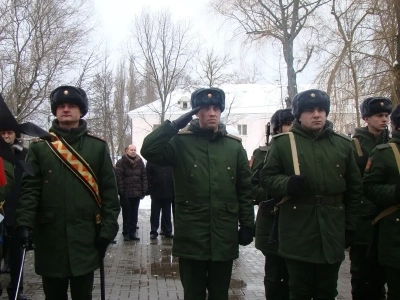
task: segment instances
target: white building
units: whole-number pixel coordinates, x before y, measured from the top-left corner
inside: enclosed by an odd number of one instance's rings
[[[266,126],[274,112],[278,109],[284,108],[285,103],[282,103],[281,91],[278,87],[271,85],[249,84],[229,84],[219,87],[223,89],[226,95],[225,106],[225,110],[222,114],[221,121],[227,125],[228,132],[240,137],[249,159],[256,148],[265,144],[266,140]],[[128,113],[132,121],[132,143],[136,145],[140,152],[145,136],[151,132],[155,127],[159,126],[160,122],[161,101],[157,100],[149,104],[133,110]],[[191,109],[190,100],[191,92],[179,90],[172,93],[169,107],[166,111],[166,119],[173,120],[177,118]],[[311,87],[305,87],[300,90],[304,90]]]

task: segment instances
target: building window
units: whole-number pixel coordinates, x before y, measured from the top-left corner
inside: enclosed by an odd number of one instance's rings
[[[160,125],[161,124],[153,124],[153,130],[157,129]]]
[[[240,124],[242,125],[238,125],[238,129],[239,135],[247,135],[247,125],[245,124]]]

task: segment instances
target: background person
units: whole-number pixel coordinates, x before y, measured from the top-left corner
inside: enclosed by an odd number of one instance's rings
[[[378,257],[370,257],[367,253],[370,246],[373,241],[374,229],[372,222],[377,213],[377,209],[376,205],[365,197],[359,200],[359,207],[361,216],[360,221],[355,232],[354,242],[349,251],[352,292],[352,300],[381,300],[386,298],[385,282],[386,283],[384,268],[379,264]],[[364,100],[360,106],[361,115],[367,126],[355,129],[355,133],[352,140],[354,153],[361,175],[363,175],[366,167],[368,158],[375,147],[382,144],[386,144],[389,139],[387,127],[389,120],[389,115],[392,110],[392,103],[390,99],[383,97],[369,97]]]
[[[136,145],[129,145],[126,149],[125,154],[116,162],[116,170],[117,180],[123,219],[123,235],[125,241],[134,240],[140,240],[136,233],[138,220],[138,213],[140,200],[144,198],[148,189],[148,185],[146,169],[142,159],[136,152]]]
[[[173,238],[171,216],[171,209],[172,199],[174,198],[174,194],[173,171],[171,166],[159,166],[150,162],[147,162],[146,166],[149,190],[149,193],[151,197],[151,213],[150,222],[151,226],[150,237],[152,239],[156,239],[158,235],[158,231],[160,223],[160,212],[162,211],[162,227],[165,237],[169,238]]]
[[[278,255],[278,245],[277,241],[271,244],[270,239],[271,231],[276,217],[276,213],[274,207],[281,199],[274,199],[263,189],[258,180],[252,181],[255,202],[259,204],[257,215],[255,237],[255,247],[263,253],[265,257],[265,263],[264,268],[265,272],[264,281],[266,299],[271,300],[285,300],[289,299],[289,289],[288,284],[289,280],[288,273],[284,259]],[[272,130],[272,136],[282,133],[286,133],[291,129],[294,117],[290,109],[280,109],[275,112],[271,118],[270,123]],[[264,165],[269,151],[270,145],[266,145],[255,150],[253,156],[253,165],[251,169],[254,175],[257,171],[261,171]]]

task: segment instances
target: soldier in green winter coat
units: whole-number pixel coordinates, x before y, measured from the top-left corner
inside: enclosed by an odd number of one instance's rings
[[[284,259],[277,255],[277,242],[273,243],[269,242],[270,233],[275,219],[274,206],[281,199],[271,199],[267,196],[267,192],[262,188],[258,181],[253,182],[253,193],[255,200],[259,205],[256,222],[255,247],[263,253],[265,257],[265,271],[264,282],[266,299],[271,300],[282,300],[289,299],[288,276],[287,270]],[[288,132],[292,126],[294,117],[290,109],[280,109],[275,112],[271,118],[270,125],[272,128],[272,135]],[[269,145],[256,149],[252,169],[253,175],[257,170],[261,171],[263,167],[267,153],[264,149],[269,149]]]
[[[191,105],[194,109],[172,122],[166,121],[144,139],[141,151],[142,156],[151,162],[160,165],[171,165],[173,169],[175,192],[175,233],[172,254],[178,257],[181,279],[184,290],[184,298],[189,300],[206,298],[206,289],[210,299],[227,300],[233,262],[238,256],[238,245],[248,245],[253,241],[254,219],[254,211],[252,201],[251,175],[246,153],[239,138],[227,134],[224,125],[220,123],[220,116],[225,107],[225,94],[221,89],[215,88],[198,89],[191,95]],[[189,127],[185,130],[177,132],[190,122]],[[194,114],[198,115],[198,119],[192,120]],[[238,223],[240,228],[238,233]]]
[[[94,272],[99,266],[100,259],[104,258],[108,244],[114,239],[118,230],[117,218],[120,210],[116,181],[107,143],[89,133],[86,121],[81,119],[88,111],[88,100],[84,89],[68,86],[60,86],[50,94],[51,111],[56,117],[49,131],[55,135],[52,143],[39,139],[35,140],[30,146],[27,160],[33,164],[34,176],[25,174],[22,180],[22,193],[16,215],[16,224],[23,246],[27,247],[29,243],[29,230],[33,228],[33,237],[35,245],[35,272],[42,276],[43,288],[47,300],[67,299],[68,284],[70,284],[72,299],[92,299]]]
[[[364,186],[364,193],[366,197],[377,205],[380,213],[374,222],[378,222],[379,227],[378,246],[378,256],[380,264],[385,267],[387,284],[387,300],[400,300],[400,198],[400,154],[398,153],[400,144],[400,106],[398,105],[393,111],[390,117],[392,126],[392,137],[388,144],[379,145],[372,151],[366,167],[363,180]]]
[[[351,262],[350,270],[351,274],[352,294],[353,300],[378,300],[385,299],[385,276],[383,267],[380,266],[378,261],[366,257],[367,251],[372,241],[373,233],[373,227],[371,222],[375,215],[376,211],[376,206],[364,197],[360,201],[359,205],[361,218],[354,236],[354,243],[350,249],[349,254]],[[360,106],[360,110],[363,120],[367,123],[366,127],[357,128],[352,140],[354,152],[360,172],[363,175],[367,162],[368,158],[374,148],[378,145],[387,143],[388,135],[386,130],[389,116],[392,110],[392,103],[390,99],[383,97],[369,97],[362,102]]]
[[[358,217],[358,204],[362,195],[362,185],[361,178],[352,149],[350,138],[333,132],[333,124],[326,119],[330,110],[330,98],[325,92],[318,90],[308,90],[296,95],[293,101],[293,113],[296,119],[290,133],[275,136],[261,175],[261,185],[270,193],[276,197],[284,197],[278,205],[280,209],[279,232],[279,245],[278,254],[285,258],[290,280],[289,284],[291,300],[334,300],[337,295],[337,284],[339,267],[344,258],[344,249],[350,246]]]

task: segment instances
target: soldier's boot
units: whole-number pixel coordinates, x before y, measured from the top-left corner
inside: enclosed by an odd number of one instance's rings
[[[19,295],[18,293],[17,300],[30,300],[30,299],[26,297],[26,296],[21,293]],[[15,300],[15,296],[13,296],[9,295],[8,298],[10,300]]]
[[[266,299],[269,300],[289,300],[289,289],[286,282],[282,281],[278,282],[273,282],[267,281],[264,277],[264,283]]]
[[[278,288],[279,299],[284,300],[289,300],[289,291],[288,280],[282,279],[281,280],[277,285],[278,285],[277,290]]]

